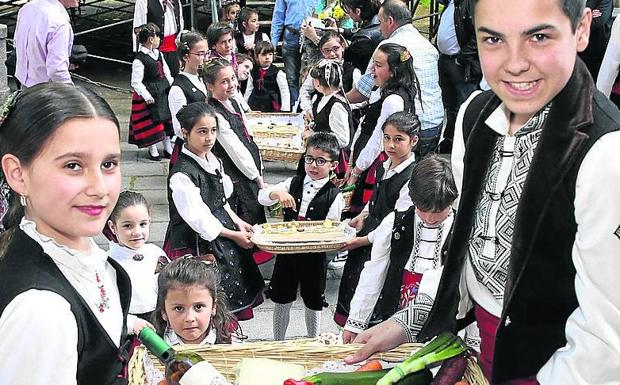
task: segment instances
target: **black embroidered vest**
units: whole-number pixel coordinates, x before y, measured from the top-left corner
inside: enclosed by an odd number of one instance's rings
[[[381,222],[390,212],[394,210],[396,202],[404,185],[409,182],[412,172],[415,166],[415,162],[413,162],[400,172],[385,180],[382,180],[385,171],[383,166],[378,167],[377,171],[376,182],[369,204],[369,215],[365,220],[363,228],[358,236],[364,236],[378,227]]]
[[[62,296],[68,303],[77,323],[78,339],[77,350],[78,354],[77,373],[77,385],[116,385],[127,384],[127,379],[122,378],[123,367],[128,357],[126,333],[126,322],[131,292],[131,286],[129,276],[117,262],[108,257],[108,262],[115,268],[123,316],[122,334],[119,349],[114,343],[82,297],[65,277],[50,257],[46,255],[40,245],[20,229],[17,229],[6,253],[0,260],[0,279],[2,286],[0,293],[0,315],[4,311],[7,305],[18,295],[31,289],[50,291]],[[37,349],[42,347],[30,346],[29,349]]]
[[[243,31],[240,31],[236,33],[235,40],[237,48],[237,53],[240,54],[247,54],[253,57],[254,55],[254,51],[252,50],[247,50],[244,45],[245,44],[244,35]],[[262,32],[258,31],[254,33],[254,39],[253,43],[256,45],[258,42],[262,41]]]
[[[608,132],[618,131],[620,124],[620,111],[596,89],[584,64],[578,59],[572,76],[565,87],[554,99],[533,157],[521,196],[513,231],[510,261],[505,289],[503,310],[496,336],[493,369],[493,383],[535,375],[555,351],[566,344],[565,329],[567,318],[578,306],[574,285],[575,271],[571,256],[577,230],[577,225],[574,214],[575,184],[582,161],[596,141]],[[477,96],[467,110],[464,125],[466,144],[464,159],[463,186],[451,243],[436,299],[426,324],[419,335],[421,342],[443,331],[454,329],[459,298],[458,283],[464,265],[475,212],[498,135],[485,124],[485,120],[500,104],[499,98],[489,91]]]
[[[336,96],[332,96],[326,104],[321,110],[317,113],[318,105],[321,99],[317,98],[313,104],[314,127],[314,132],[332,132],[330,125],[329,117],[333,106],[337,103],[343,105],[345,109],[348,113],[348,118],[350,137],[353,138],[352,130],[354,130],[353,125],[353,119],[351,109],[349,105]]]
[[[237,102],[233,99],[229,99],[235,111],[235,113],[228,110],[221,102],[214,98],[210,98],[209,102],[224,118],[229,124],[231,128],[252,156],[256,167],[261,173],[261,163],[260,152],[252,137],[246,133],[244,122],[241,113],[241,109]],[[237,181],[245,177],[230,157],[222,146],[218,140],[213,149],[213,153],[222,160],[225,172],[230,176],[233,181]]]
[[[147,0],[147,23],[150,22],[155,23],[159,27],[160,31],[160,38],[164,38],[165,13],[160,0]],[[180,19],[180,12],[183,11],[179,9],[179,0],[170,0],[168,5],[174,7],[174,12],[175,16],[176,26],[175,30],[179,33]]]
[[[185,97],[188,104],[195,102],[206,102],[207,99],[205,94],[192,83],[190,79],[180,73],[178,76],[176,76],[172,85],[177,86],[181,89]]]
[[[171,176],[179,172],[184,174],[189,177],[193,184],[199,188],[202,200],[214,214],[218,211],[223,210],[226,201],[221,174],[211,174],[206,171],[193,159],[181,151],[177,162],[171,168],[168,179],[168,185]],[[176,250],[180,249],[189,248],[193,250],[205,250],[206,246],[197,247],[197,242],[201,241],[194,230],[186,223],[180,215],[172,198],[172,191],[168,188],[169,216],[170,219],[166,236],[166,243],[170,242],[171,247]],[[227,228],[226,223],[222,223]]]
[[[325,220],[330,208],[338,194],[340,190],[329,180],[317,193],[309,204],[305,216],[305,220]],[[294,209],[284,208],[284,221],[292,221],[297,219],[299,214],[298,210],[299,210],[302,201],[304,180],[305,176],[298,174],[292,178],[291,184],[288,192],[294,197],[296,204],[296,208]]]
[[[252,110],[259,111],[274,111],[273,101],[274,102],[281,107],[281,97],[277,80],[277,76],[280,70],[272,64],[268,69],[262,79],[259,75],[260,68],[257,64],[252,70],[251,74],[253,82],[253,89],[249,99],[248,104]]]

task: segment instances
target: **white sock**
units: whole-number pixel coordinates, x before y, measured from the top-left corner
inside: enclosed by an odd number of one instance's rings
[[[321,312],[320,310],[318,311],[307,308],[305,310],[305,318],[307,330],[307,336],[310,338],[316,338],[320,335]]]
[[[292,304],[292,302],[285,304],[274,303],[273,322],[273,326],[274,340],[281,341],[285,339],[288,326],[290,318],[290,311]]]
[[[173,149],[173,147],[171,143],[171,138],[167,136],[164,136],[163,145],[164,151],[170,154],[172,153]]]
[[[149,152],[153,157],[159,156],[159,153],[156,144],[154,144],[149,146]]]

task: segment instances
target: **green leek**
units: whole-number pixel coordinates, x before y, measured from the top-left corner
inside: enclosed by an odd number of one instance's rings
[[[407,359],[393,368],[383,377],[377,383],[377,385],[391,385],[396,383],[408,374],[422,370],[429,365],[454,357],[466,351],[466,347],[462,339],[448,332],[443,332]]]

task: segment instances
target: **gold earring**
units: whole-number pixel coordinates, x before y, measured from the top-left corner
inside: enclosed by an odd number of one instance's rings
[[[27,207],[27,197],[24,195],[20,195],[19,201],[20,201],[21,206],[26,207]]]

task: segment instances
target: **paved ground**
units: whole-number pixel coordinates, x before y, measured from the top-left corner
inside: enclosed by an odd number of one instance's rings
[[[130,98],[129,94],[98,87],[93,87],[96,91],[103,95],[111,105],[121,122],[121,137],[123,189],[130,189],[143,193],[153,207],[151,235],[150,241],[161,246],[167,226],[168,216],[168,210],[166,194],[166,180],[168,168],[168,162],[164,160],[157,162],[150,161],[146,155],[146,150],[139,150],[135,146],[127,144],[127,123],[129,118]],[[267,340],[272,338],[272,319],[273,303],[267,299],[264,304],[255,309],[255,318],[249,321],[242,322],[243,331],[253,340]],[[322,331],[338,332],[337,326],[332,320],[336,299],[341,270],[329,271],[326,294],[327,300],[330,305],[323,313],[323,318],[321,327]],[[305,335],[304,306],[300,299],[293,304],[291,315],[291,320],[287,335],[291,337],[301,337]],[[266,162],[265,178],[267,183],[275,183],[295,173],[293,165],[277,162]],[[105,78],[106,83],[121,87],[128,88],[129,70],[112,70],[108,68]],[[267,263],[260,268],[266,280],[270,279],[273,263]],[[107,241],[101,235],[96,241],[107,250]],[[104,81],[94,75],[89,77]]]

